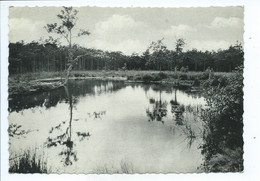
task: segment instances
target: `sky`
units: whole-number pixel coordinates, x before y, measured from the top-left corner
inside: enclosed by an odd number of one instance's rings
[[[79,10],[77,23],[73,31],[74,34],[80,29],[88,30],[91,35],[73,39],[73,42],[87,48],[93,48],[110,51],[120,51],[127,55],[134,53],[140,54],[146,50],[152,41],[156,41],[163,38],[163,43],[172,51],[175,47],[176,38],[184,38],[186,43],[184,50],[188,50],[195,49],[204,51],[208,51],[228,48],[230,45],[234,45],[238,42],[243,44],[244,23],[243,19],[244,13],[244,8],[239,6],[232,7],[215,7],[193,8],[110,8],[88,7],[81,7],[73,8]],[[37,41],[41,38],[45,39],[51,36],[58,38],[56,34],[50,34],[43,28],[46,24],[51,23],[60,22],[57,17],[62,7],[10,7],[9,12],[9,41],[14,43],[22,40],[25,42]],[[65,45],[65,39],[60,41]]]

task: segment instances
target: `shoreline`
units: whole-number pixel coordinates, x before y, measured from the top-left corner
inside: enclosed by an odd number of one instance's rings
[[[88,79],[99,80],[124,81],[126,84],[137,83],[168,84],[175,87],[186,87],[190,88],[194,87],[199,88],[201,83],[209,79],[209,72],[185,72],[155,71],[138,71],[130,70],[128,71],[72,71],[69,80],[90,80]],[[9,75],[8,82],[8,90],[9,98],[13,96],[20,95],[24,95],[37,92],[48,91],[56,89],[64,86],[64,72],[35,72],[37,73],[19,74]],[[219,77],[226,76],[226,77],[233,76],[233,73],[216,72],[212,74]]]
[[[17,95],[24,95],[37,92],[48,91],[52,90],[57,89],[64,86],[64,82],[65,78],[57,77],[55,78],[50,78],[33,80],[29,82],[22,82],[18,85],[10,85],[9,87],[8,94],[9,92],[9,97]],[[129,80],[128,81],[126,77],[70,77],[69,80],[98,80],[123,81],[129,84],[133,83],[138,83],[163,84],[167,84],[171,85],[175,87],[190,87],[194,86],[192,85],[194,81],[189,81],[187,84],[187,81],[178,81],[178,85],[176,84],[177,80],[171,80],[151,81],[147,82],[140,80]]]

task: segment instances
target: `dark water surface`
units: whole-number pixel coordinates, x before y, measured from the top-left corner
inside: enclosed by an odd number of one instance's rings
[[[201,107],[205,105],[204,98],[184,90],[179,90],[167,85],[155,84],[128,84],[121,81],[82,80],[70,82],[68,87],[64,87],[51,91],[13,97],[9,101],[9,125],[21,126],[17,129],[25,131],[10,136],[10,158],[29,148],[37,149],[38,153],[46,159],[50,172],[83,173],[122,173],[181,172],[199,172],[198,168],[203,162],[199,147],[202,141],[202,124],[199,117]]]

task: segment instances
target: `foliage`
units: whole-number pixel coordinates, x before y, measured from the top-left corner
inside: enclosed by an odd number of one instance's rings
[[[10,125],[9,123],[8,132],[9,137],[26,137],[24,136],[31,132],[34,130],[31,130],[26,130],[22,129],[22,125],[15,124],[11,123]],[[39,131],[37,130],[35,130],[35,131]]]
[[[178,40],[177,38],[175,45],[176,43],[176,49],[175,47],[176,52],[181,53],[183,50],[183,46],[186,44],[184,39],[183,38],[179,38]]]
[[[207,171],[211,172],[218,171],[225,171],[242,171],[243,167],[243,158],[242,160],[243,152],[241,151],[237,152],[234,150],[243,150],[243,104],[243,77],[241,72],[237,72],[236,76],[228,77],[221,77],[215,76],[207,81],[205,81],[203,85],[208,108],[203,111],[202,118],[205,124],[204,135],[204,144],[202,147],[202,153],[205,157],[204,167]],[[223,162],[223,158],[229,158],[229,161]],[[233,158],[234,151],[237,156]],[[223,165],[221,167],[217,165]]]
[[[200,75],[199,79],[202,80],[208,80],[209,78],[210,73],[207,71],[205,73],[204,71],[202,75]]]
[[[148,52],[151,52],[150,58],[148,60],[148,64],[152,64],[156,69],[161,71],[162,69],[162,61],[165,60],[167,61],[167,53],[168,55],[167,47],[162,43],[163,39],[161,39],[156,42],[152,42],[148,48]]]
[[[165,73],[161,72],[157,73],[152,73],[143,75],[142,77],[138,76],[135,77],[131,76],[133,77],[128,77],[129,80],[130,78],[136,80],[142,81],[146,83],[153,81],[160,81],[167,78],[169,76]]]
[[[63,8],[60,13],[60,14],[57,15],[58,19],[62,22],[60,24],[56,23],[51,24],[47,24],[45,27],[48,33],[55,33],[60,35],[66,39],[69,44],[70,48],[71,46],[72,30],[76,24],[77,16],[78,11],[73,9],[72,7],[63,7]],[[77,34],[78,37],[84,35],[89,35],[90,33],[88,31],[80,29],[80,30]]]
[[[162,72],[159,72],[156,76],[158,80],[160,80],[164,79],[168,77],[166,73]]]
[[[243,157],[242,159],[243,152],[241,148],[233,149],[225,148],[224,150],[223,148],[223,153],[218,153],[212,156],[211,159],[204,163],[204,167],[207,171],[216,172],[238,172],[243,170]]]
[[[184,68],[183,65],[180,70],[182,72],[188,72],[188,67]]]
[[[144,75],[142,78],[142,80],[146,83],[153,81],[154,81],[154,76],[147,74],[148,75]]]
[[[194,86],[199,87],[201,83],[199,79],[195,79],[193,85]]]

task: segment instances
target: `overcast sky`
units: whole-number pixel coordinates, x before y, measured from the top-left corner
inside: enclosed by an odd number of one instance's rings
[[[176,38],[184,38],[187,44],[184,49],[186,50],[195,48],[202,51],[224,49],[238,42],[243,44],[243,34],[244,30],[243,15],[244,7],[226,7],[194,8],[108,8],[86,7],[75,8],[79,11],[77,24],[74,31],[76,33],[78,29],[85,29],[90,31],[91,35],[74,39],[73,42],[85,47],[113,51],[121,51],[126,54],[141,53],[148,47],[151,42],[164,38],[164,42],[169,49],[174,49]],[[9,38],[10,42],[16,42],[22,40],[29,42],[34,40],[38,41],[41,37],[46,38],[52,34],[48,34],[43,27],[48,23],[59,22],[57,15],[61,9],[60,7],[11,7],[9,10],[9,23],[10,31]]]

